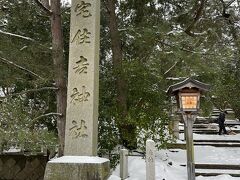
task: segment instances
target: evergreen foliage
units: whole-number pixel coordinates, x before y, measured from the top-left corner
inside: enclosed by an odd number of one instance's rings
[[[43,104],[36,108],[35,102],[28,102],[31,104],[26,105],[24,100],[20,98],[10,98],[3,101],[0,105],[0,109],[1,113],[0,118],[0,139],[1,145],[3,150],[7,150],[10,148],[20,149],[23,151],[33,151],[38,152],[42,149],[51,149],[57,147],[57,139],[55,133],[52,131],[48,131],[48,127],[44,124],[34,120],[36,115],[44,112]]]
[[[115,1],[118,29],[121,41],[122,59],[122,67],[116,70],[113,64],[110,31],[108,20],[108,10],[104,0],[101,7],[100,85],[99,128],[99,154],[111,154],[119,143],[123,144],[122,137],[129,140],[129,146],[134,148],[136,141],[139,148],[143,149],[145,140],[150,137],[163,146],[168,141],[172,139],[167,126],[170,121],[169,114],[171,108],[170,99],[165,92],[169,85],[176,83],[175,78],[193,77],[212,86],[211,91],[201,101],[202,115],[208,116],[214,106],[223,109],[229,107],[235,111],[236,117],[240,119],[240,53],[239,22],[239,1],[233,2],[198,0],[194,1],[160,0],[154,1],[148,0],[140,1],[129,0],[131,1]],[[25,71],[14,66],[0,59],[0,86],[6,96],[27,90],[53,86],[54,72],[51,58],[50,23],[49,19],[34,2],[26,0],[16,1],[0,0],[1,7],[0,16],[0,31],[8,32],[26,37],[25,39],[0,33],[0,58],[4,58],[33,72]],[[18,112],[14,117],[29,121],[40,115],[56,111],[56,100],[54,96],[54,91],[29,92],[20,98],[24,103],[24,109],[22,104],[13,101],[21,101],[15,97],[6,102],[15,106],[19,105]],[[116,80],[120,73],[126,82],[127,112],[126,116],[122,116],[117,104],[117,93]],[[65,50],[65,68],[67,77],[69,25],[70,12],[68,7],[63,7],[62,13]],[[55,127],[56,123],[54,117],[48,116],[37,120],[36,124],[47,127],[48,131],[56,131]],[[32,110],[33,116],[23,110],[30,108],[30,102],[36,106]],[[123,132],[124,127],[133,129]],[[14,113],[8,107],[9,114]],[[6,112],[4,121],[8,120]],[[43,106],[42,110],[37,106]],[[52,137],[51,132],[48,137]]]

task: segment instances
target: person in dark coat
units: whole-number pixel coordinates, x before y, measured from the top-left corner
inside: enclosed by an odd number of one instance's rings
[[[219,130],[219,134],[220,136],[222,134],[222,130],[224,134],[228,134],[227,133],[224,122],[225,122],[225,114],[227,114],[227,111],[221,111],[218,118]]]

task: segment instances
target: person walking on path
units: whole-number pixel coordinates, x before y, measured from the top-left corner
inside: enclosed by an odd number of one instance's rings
[[[227,114],[227,111],[221,111],[218,118],[219,129],[219,133],[217,134],[221,135],[222,133],[223,130],[223,134],[227,134],[227,133],[224,122],[225,122],[225,114]]]

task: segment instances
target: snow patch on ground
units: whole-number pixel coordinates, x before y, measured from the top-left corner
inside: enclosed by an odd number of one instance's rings
[[[103,163],[110,160],[107,159],[98,157],[86,156],[62,156],[62,157],[51,160],[50,163]]]
[[[178,149],[173,149],[171,150],[161,150],[156,152],[156,163],[155,167],[156,175],[156,180],[187,180],[187,168],[179,165],[186,165],[186,150]],[[195,156],[195,164],[199,163],[228,164],[232,164],[239,165],[240,161],[240,148],[236,147],[224,147],[202,146],[194,146],[195,152],[194,151]],[[128,164],[129,166],[129,178],[126,180],[146,180],[146,169],[145,160],[141,157],[133,157],[129,156]],[[194,134],[194,139],[203,140],[201,139],[210,140],[240,140],[240,134],[236,135],[227,135],[223,136],[215,135],[204,135]],[[233,177],[227,174],[213,177],[206,177],[200,176],[196,177],[196,180],[240,180],[240,177]],[[120,180],[119,174],[120,170],[119,164],[110,176],[109,180]],[[183,134],[180,134],[181,139],[183,139]],[[220,170],[216,170],[217,173]],[[237,171],[232,171],[233,173]],[[199,170],[202,172],[203,170]]]

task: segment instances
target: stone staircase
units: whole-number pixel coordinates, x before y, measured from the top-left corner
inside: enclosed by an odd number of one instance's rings
[[[197,125],[195,121],[195,124],[193,126],[193,133],[200,134],[218,134],[218,124],[214,123],[210,123],[207,119],[204,123],[199,123],[199,121]],[[237,134],[240,133],[240,129],[237,129],[235,126],[239,125],[240,127],[240,121],[234,120],[227,120],[226,119],[225,124],[227,130]],[[180,130],[180,133],[184,133],[184,130]]]
[[[220,112],[221,111],[215,108],[211,114],[210,117],[198,117],[194,123],[193,128],[193,133],[200,134],[217,134],[218,132],[218,125],[216,121],[219,115]],[[225,125],[227,130],[237,134],[240,133],[240,129],[236,129],[235,126],[239,125],[240,127],[240,121],[236,119],[234,113],[232,109],[227,109],[225,110],[229,113],[226,116]],[[184,131],[180,129],[180,133],[184,133]]]
[[[213,121],[217,119],[219,115],[220,111],[219,109],[215,108],[214,108],[212,112],[210,117],[209,118],[210,122],[212,120]],[[234,111],[232,109],[228,108],[224,110],[227,111],[228,114],[226,114],[226,119],[235,119]]]
[[[228,174],[233,177],[240,177],[240,167],[239,165],[235,165],[217,164],[196,164],[195,167],[196,168],[195,175],[198,176],[216,176],[224,174]]]
[[[198,134],[200,134],[203,138],[203,139],[194,139],[194,145],[195,147],[204,146],[211,146],[216,147],[216,151],[221,150],[221,148],[236,148],[236,151],[240,151],[240,140],[225,138],[227,139],[223,139],[229,135],[223,136],[222,137],[224,138],[218,139],[207,139],[209,138],[204,139],[204,136],[205,135],[214,135],[218,136],[218,123],[217,125],[216,120],[218,117],[220,112],[218,109],[214,109],[210,117],[206,118],[203,117],[197,118],[193,126],[193,133]],[[216,176],[224,174],[228,174],[233,177],[240,177],[240,165],[238,164],[222,164],[222,162],[216,163],[197,163],[196,161],[195,168],[195,172],[196,176]],[[225,124],[227,131],[231,134],[240,134],[240,121],[235,119],[234,118],[234,113],[231,109],[227,109],[228,114],[226,115],[226,119]],[[183,139],[183,142],[169,145],[171,149],[172,148],[176,148],[185,149],[186,147],[185,141]],[[180,133],[184,133],[183,126],[180,131]],[[186,167],[186,164],[181,165]]]
[[[235,165],[217,164],[195,164],[195,175],[198,176],[216,176],[224,174],[228,174],[233,177],[240,177],[240,167],[239,165]],[[184,164],[180,166],[182,166],[186,167],[186,165]]]
[[[240,166],[236,164],[221,164],[221,162],[214,164],[209,163],[204,164],[200,164],[196,163],[195,167],[196,171],[195,169],[196,176],[216,176],[224,174],[228,174],[233,177],[240,177]],[[212,113],[210,118],[204,120],[204,118],[201,119],[194,124],[193,131],[194,133],[204,135],[204,134],[209,135],[218,134],[218,124],[214,123],[214,122],[218,117],[220,111],[216,109],[214,109]],[[236,150],[240,150],[240,140],[236,140],[220,139],[222,140],[214,139],[203,139],[199,140],[194,140],[194,145],[197,146],[212,146],[216,147],[216,151],[220,148],[236,148]],[[227,109],[228,114],[226,115],[226,119],[225,124],[227,131],[233,133],[238,134],[240,133],[240,129],[235,127],[240,125],[240,121],[234,119],[234,113],[231,109]]]

